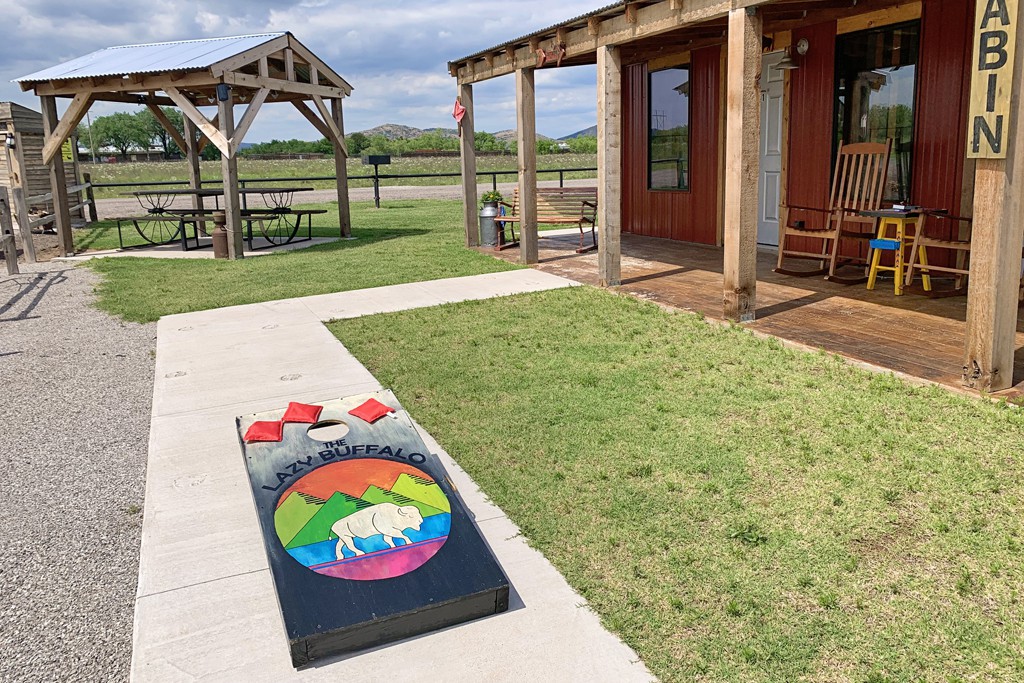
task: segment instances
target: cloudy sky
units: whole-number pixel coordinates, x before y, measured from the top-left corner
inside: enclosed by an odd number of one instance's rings
[[[350,0],[220,0],[201,2],[186,0],[76,0],[0,0],[5,31],[0,43],[0,101],[11,100],[38,110],[39,100],[9,80],[108,46],[288,30],[355,86],[352,97],[346,101],[346,130],[355,132],[388,122],[420,127],[454,127],[451,111],[457,84],[448,74],[447,62],[609,4],[604,0],[394,0],[357,2]],[[557,138],[596,124],[596,75],[592,66],[542,70],[537,75],[537,132]],[[476,85],[477,129],[492,132],[515,127],[514,83],[511,75]],[[314,139],[320,136],[293,108],[280,105],[263,109],[246,138],[250,142],[289,138]],[[93,117],[132,107],[98,102],[90,111]],[[68,100],[57,100],[62,110]]]

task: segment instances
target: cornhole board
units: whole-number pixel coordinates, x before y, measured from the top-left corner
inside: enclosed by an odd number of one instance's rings
[[[438,456],[429,453],[408,415],[389,390],[310,405],[292,404],[279,410],[239,417],[235,420],[294,667],[300,667],[323,657],[359,650],[508,610],[509,582],[464,508]],[[394,411],[371,423],[349,413],[371,399]],[[342,437],[326,435],[319,429],[334,421],[344,423],[350,431]],[[263,438],[274,439],[279,426],[280,441],[247,441],[246,433],[264,431]]]

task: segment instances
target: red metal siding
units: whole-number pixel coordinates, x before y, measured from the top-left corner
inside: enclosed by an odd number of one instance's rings
[[[969,66],[974,5],[972,0],[930,0],[923,5],[920,54],[916,73],[917,83],[911,201],[923,205],[959,211],[965,144],[965,124],[969,93]],[[812,47],[798,69],[791,72],[791,94],[788,199],[791,204],[810,206],[826,206],[829,197],[833,146],[834,94],[835,23],[829,22],[793,31],[793,44],[806,37]],[[792,246],[805,249],[820,247],[820,241],[793,240]],[[940,228],[936,236],[955,229],[949,224]],[[796,211],[792,219],[806,218]],[[856,249],[856,245],[846,244],[845,249]],[[936,259],[947,256],[937,251]],[[808,214],[809,223],[816,218]]]
[[[692,52],[690,78],[691,118],[690,191],[649,191],[647,179],[648,149],[647,143],[648,71],[645,64],[629,65],[624,68],[623,89],[623,231],[639,234],[714,245],[717,236],[719,131],[723,114],[720,104],[720,47],[716,46]]]
[[[792,41],[794,45],[801,39],[806,39],[813,48],[800,60],[800,68],[791,71],[789,151],[787,187],[787,199],[789,204],[812,207],[826,207],[829,199],[832,166],[836,22],[828,22],[793,30]],[[810,251],[821,247],[820,240],[792,239],[786,247]],[[806,220],[808,226],[814,226],[822,220],[819,214],[793,211],[789,220]]]
[[[970,90],[969,65],[971,58],[974,5],[973,0],[931,0],[923,5],[920,61],[916,72],[915,133],[913,156],[912,201],[921,205],[948,209],[959,216],[966,143],[966,121]],[[938,221],[933,224],[928,233],[949,238],[955,228],[950,221]]]

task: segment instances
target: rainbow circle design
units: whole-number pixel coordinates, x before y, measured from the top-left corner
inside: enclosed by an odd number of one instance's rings
[[[365,581],[392,578],[416,570],[436,554],[447,540],[451,525],[451,506],[442,489],[430,476],[412,465],[377,458],[357,458],[324,465],[300,478],[280,496],[274,516],[276,533],[287,553],[299,563],[316,573],[336,578]]]

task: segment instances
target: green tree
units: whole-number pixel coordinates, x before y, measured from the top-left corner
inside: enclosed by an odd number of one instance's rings
[[[132,149],[148,150],[151,141],[150,132],[140,124],[140,119],[135,115],[124,112],[117,112],[110,115],[96,118],[92,127],[93,136],[96,144],[102,147],[111,147],[117,150],[124,159]]]
[[[145,131],[149,136],[149,145],[156,145],[162,148],[164,159],[176,154],[184,154],[186,150],[180,150],[173,139],[149,109],[144,109],[135,114],[141,131]],[[184,120],[180,111],[172,107],[161,107],[162,111],[169,120],[178,133],[184,137]]]
[[[363,150],[367,148],[369,141],[366,135],[361,132],[356,132],[346,136],[346,140],[349,153],[351,157],[359,156]]]

